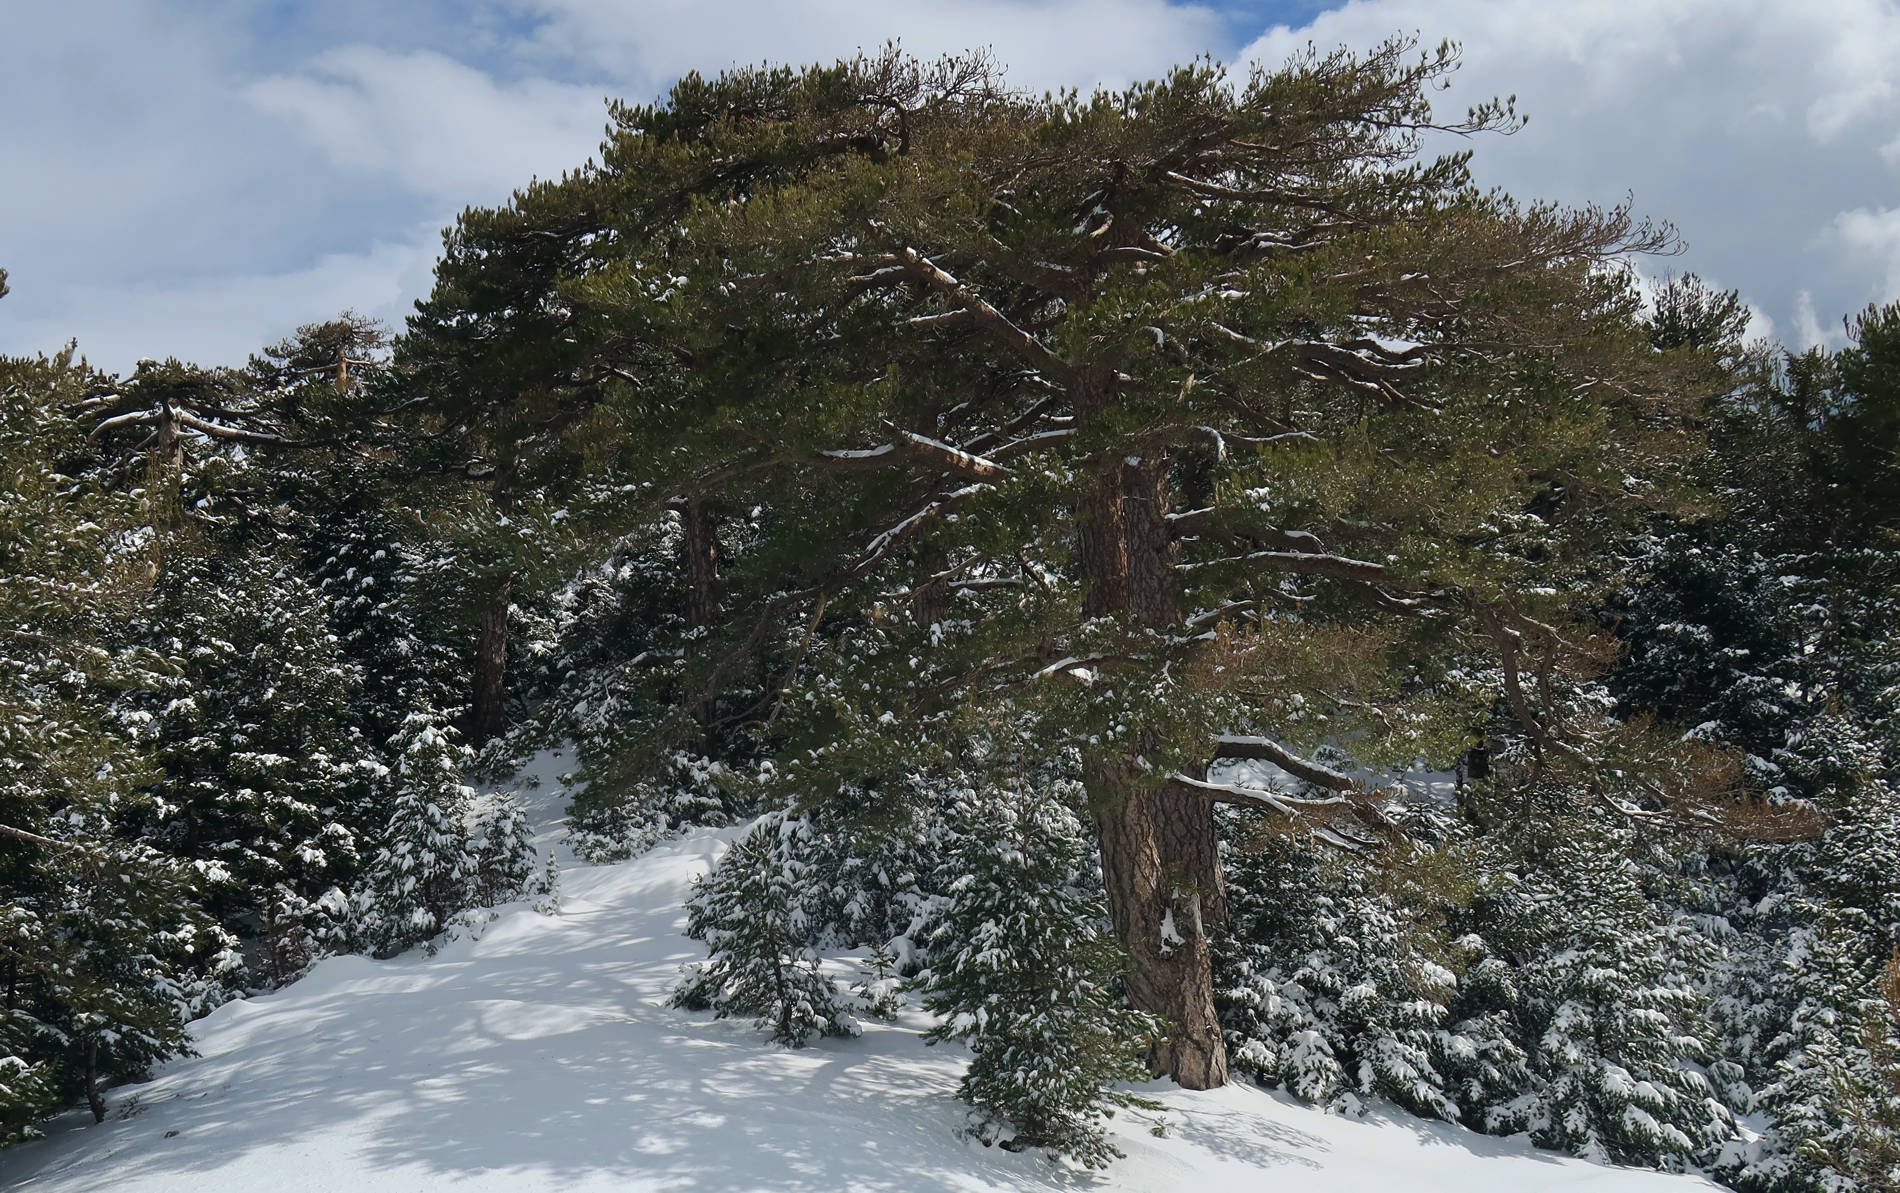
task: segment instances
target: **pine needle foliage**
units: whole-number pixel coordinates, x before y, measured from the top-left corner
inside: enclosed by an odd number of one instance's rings
[[[957,1093],[975,1109],[972,1131],[978,1138],[1014,1149],[1035,1147],[1093,1169],[1121,1155],[1104,1136],[1103,1124],[1119,1107],[1159,1108],[1126,1087],[1147,1080],[1146,1051],[1167,1028],[1159,1019],[1128,1008],[1116,980],[1126,961],[1112,935],[1106,903],[1085,879],[1086,857],[1074,817],[1049,797],[997,792],[964,810],[989,830],[967,839],[949,858],[948,906],[932,933],[934,948],[922,1004],[942,1020],[924,1034],[926,1042],[958,1041],[973,1055]]]
[[[809,943],[809,922],[803,906],[805,865],[797,845],[808,824],[795,818],[776,815],[764,817],[731,847],[712,874],[698,884],[688,906],[688,935],[707,942],[709,958],[693,965],[674,993],[673,1004],[688,1010],[712,1010],[719,1019],[734,1014],[753,1016],[774,1042],[793,1048],[803,1047],[815,1036],[848,1036],[859,1032],[831,978],[822,970],[819,956]]]

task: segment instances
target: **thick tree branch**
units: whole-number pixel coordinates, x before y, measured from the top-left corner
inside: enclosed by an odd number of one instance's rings
[[[1257,736],[1221,735],[1215,739],[1214,760],[1250,760],[1267,761],[1292,775],[1316,786],[1336,792],[1363,791],[1363,785],[1351,777],[1293,754],[1269,739]]]
[[[1331,554],[1294,551],[1276,551],[1268,550],[1210,560],[1190,561],[1175,565],[1183,571],[1230,565],[1249,564],[1295,574],[1321,576],[1369,584],[1383,583],[1391,577],[1385,565]]]
[[[1035,337],[1021,328],[970,288],[913,248],[906,246],[899,250],[898,256],[910,273],[957,304],[973,316],[979,326],[994,339],[1010,348],[1035,367],[1061,377],[1067,377],[1073,370]]]

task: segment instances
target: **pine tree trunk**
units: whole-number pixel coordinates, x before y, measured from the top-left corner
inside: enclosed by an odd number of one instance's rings
[[[505,731],[506,658],[508,635],[508,612],[517,571],[506,574],[491,592],[481,612],[475,654],[471,704],[468,719],[468,735],[476,745],[485,744]],[[497,463],[489,488],[497,516],[504,521],[514,514],[518,500],[516,489],[520,463],[510,451]]]
[[[179,528],[183,518],[182,491],[184,463],[184,446],[176,411],[169,401],[164,401],[154,433],[154,446],[148,463],[147,500],[152,532],[151,553],[148,566],[151,577],[155,578],[165,569],[166,547]]]
[[[948,556],[939,543],[927,540],[919,548],[916,555],[916,581],[913,587],[913,616],[919,625],[929,626],[945,620],[950,616],[950,588],[947,580],[935,578],[948,567]]]
[[[688,498],[682,509],[682,548],[684,571],[687,579],[686,616],[688,626],[695,631],[709,630],[717,616],[718,551],[716,522],[712,511],[697,498]],[[714,719],[714,693],[689,674],[686,698],[687,710],[704,734]],[[685,650],[688,661],[699,653],[701,638],[696,634],[687,640]]]
[[[1182,789],[1145,787],[1128,760],[1096,758],[1084,770],[1097,817],[1105,883],[1115,928],[1132,961],[1125,979],[1131,1005],[1166,1019],[1170,1029],[1151,1057],[1152,1068],[1190,1089],[1208,1089],[1227,1082],[1227,1059],[1213,999],[1212,964],[1206,934],[1224,912],[1208,802]]]
[[[504,706],[509,603],[515,576],[511,574],[501,579],[482,611],[476,650],[469,734],[478,745],[499,735],[505,728]]]
[[[85,1069],[84,1080],[86,1101],[96,1123],[103,1122],[106,1116],[107,1107],[101,1090],[97,1065],[97,1042],[88,1040],[85,1052]]]
[[[1135,763],[1139,740],[1126,752],[1098,751],[1084,759],[1084,777],[1098,825],[1105,884],[1117,934],[1131,957],[1125,984],[1133,1006],[1166,1019],[1170,1034],[1154,1049],[1152,1067],[1190,1089],[1208,1089],[1227,1082],[1227,1059],[1213,999],[1212,969],[1206,931],[1225,919],[1225,904],[1211,804],[1183,787],[1149,785]],[[1120,460],[1100,477],[1082,509],[1080,550],[1088,584],[1085,607],[1091,615],[1125,615],[1153,627],[1174,624],[1180,620],[1168,511],[1166,458]]]

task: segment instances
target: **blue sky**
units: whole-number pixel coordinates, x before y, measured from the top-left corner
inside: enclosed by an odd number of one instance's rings
[[[1841,315],[1900,294],[1900,0],[1372,0],[1198,5],[1152,0],[325,0],[5,0],[0,6],[0,257],[15,290],[0,306],[0,352],[50,351],[74,336],[94,363],[120,370],[144,354],[232,364],[303,323],[351,306],[395,323],[427,286],[440,231],[464,205],[500,202],[525,180],[580,164],[599,140],[605,95],[648,99],[685,69],[715,70],[734,61],[829,59],[897,37],[920,54],[990,45],[1024,86],[1121,84],[1198,53],[1276,63],[1306,44],[1366,46],[1396,31],[1461,40],[1467,65],[1442,101],[1454,111],[1491,94],[1514,93],[1532,119],[1523,133],[1476,144],[1479,178],[1523,196],[1612,203],[1631,196],[1640,212],[1675,221],[1691,244],[1685,256],[1640,265],[1653,276],[1692,269],[1745,293],[1763,331],[1795,345],[1838,338]]]

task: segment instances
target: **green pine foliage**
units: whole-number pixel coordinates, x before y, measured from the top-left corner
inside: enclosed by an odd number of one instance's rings
[[[463,768],[473,759],[468,749],[453,742],[448,731],[426,713],[414,713],[390,746],[396,757],[389,817],[378,853],[369,865],[362,893],[364,932],[380,954],[391,954],[431,938],[450,927],[454,914],[472,904],[482,877],[482,855],[469,829],[475,790],[462,781]]]
[[[1088,1167],[1102,1167],[1121,1154],[1104,1137],[1104,1121],[1119,1108],[1157,1106],[1125,1088],[1149,1077],[1143,1053],[1167,1025],[1126,1005],[1116,985],[1125,960],[1112,935],[1106,902],[1092,887],[1079,824],[1050,794],[1018,795],[995,792],[967,807],[966,814],[987,824],[987,832],[966,838],[946,859],[948,905],[932,931],[934,949],[928,973],[919,978],[925,1007],[941,1020],[924,1035],[927,1042],[962,1041],[973,1055],[957,1094],[974,1108],[973,1134],[1015,1150],[1034,1146]]]
[[[65,412],[98,382],[69,352],[50,360],[0,359],[0,696],[0,1016],[0,1147],[34,1135],[36,1120],[82,1097],[98,1119],[105,1114],[105,1086],[188,1049],[184,1023],[219,1002],[239,967],[232,940],[205,914],[200,869],[166,857],[133,833],[150,812],[150,762],[111,715],[113,703],[172,664],[160,655],[111,650],[115,623],[140,600],[146,576],[136,505],[85,476],[85,432]]]
[[[707,942],[709,959],[692,965],[672,996],[674,1005],[691,1010],[712,1010],[719,1019],[734,1014],[754,1017],[774,1042],[792,1048],[804,1047],[814,1036],[855,1036],[860,1030],[809,941],[809,921],[802,904],[802,862],[798,845],[810,826],[798,818],[769,814],[735,842],[710,876],[700,881],[688,906],[688,935]]]

